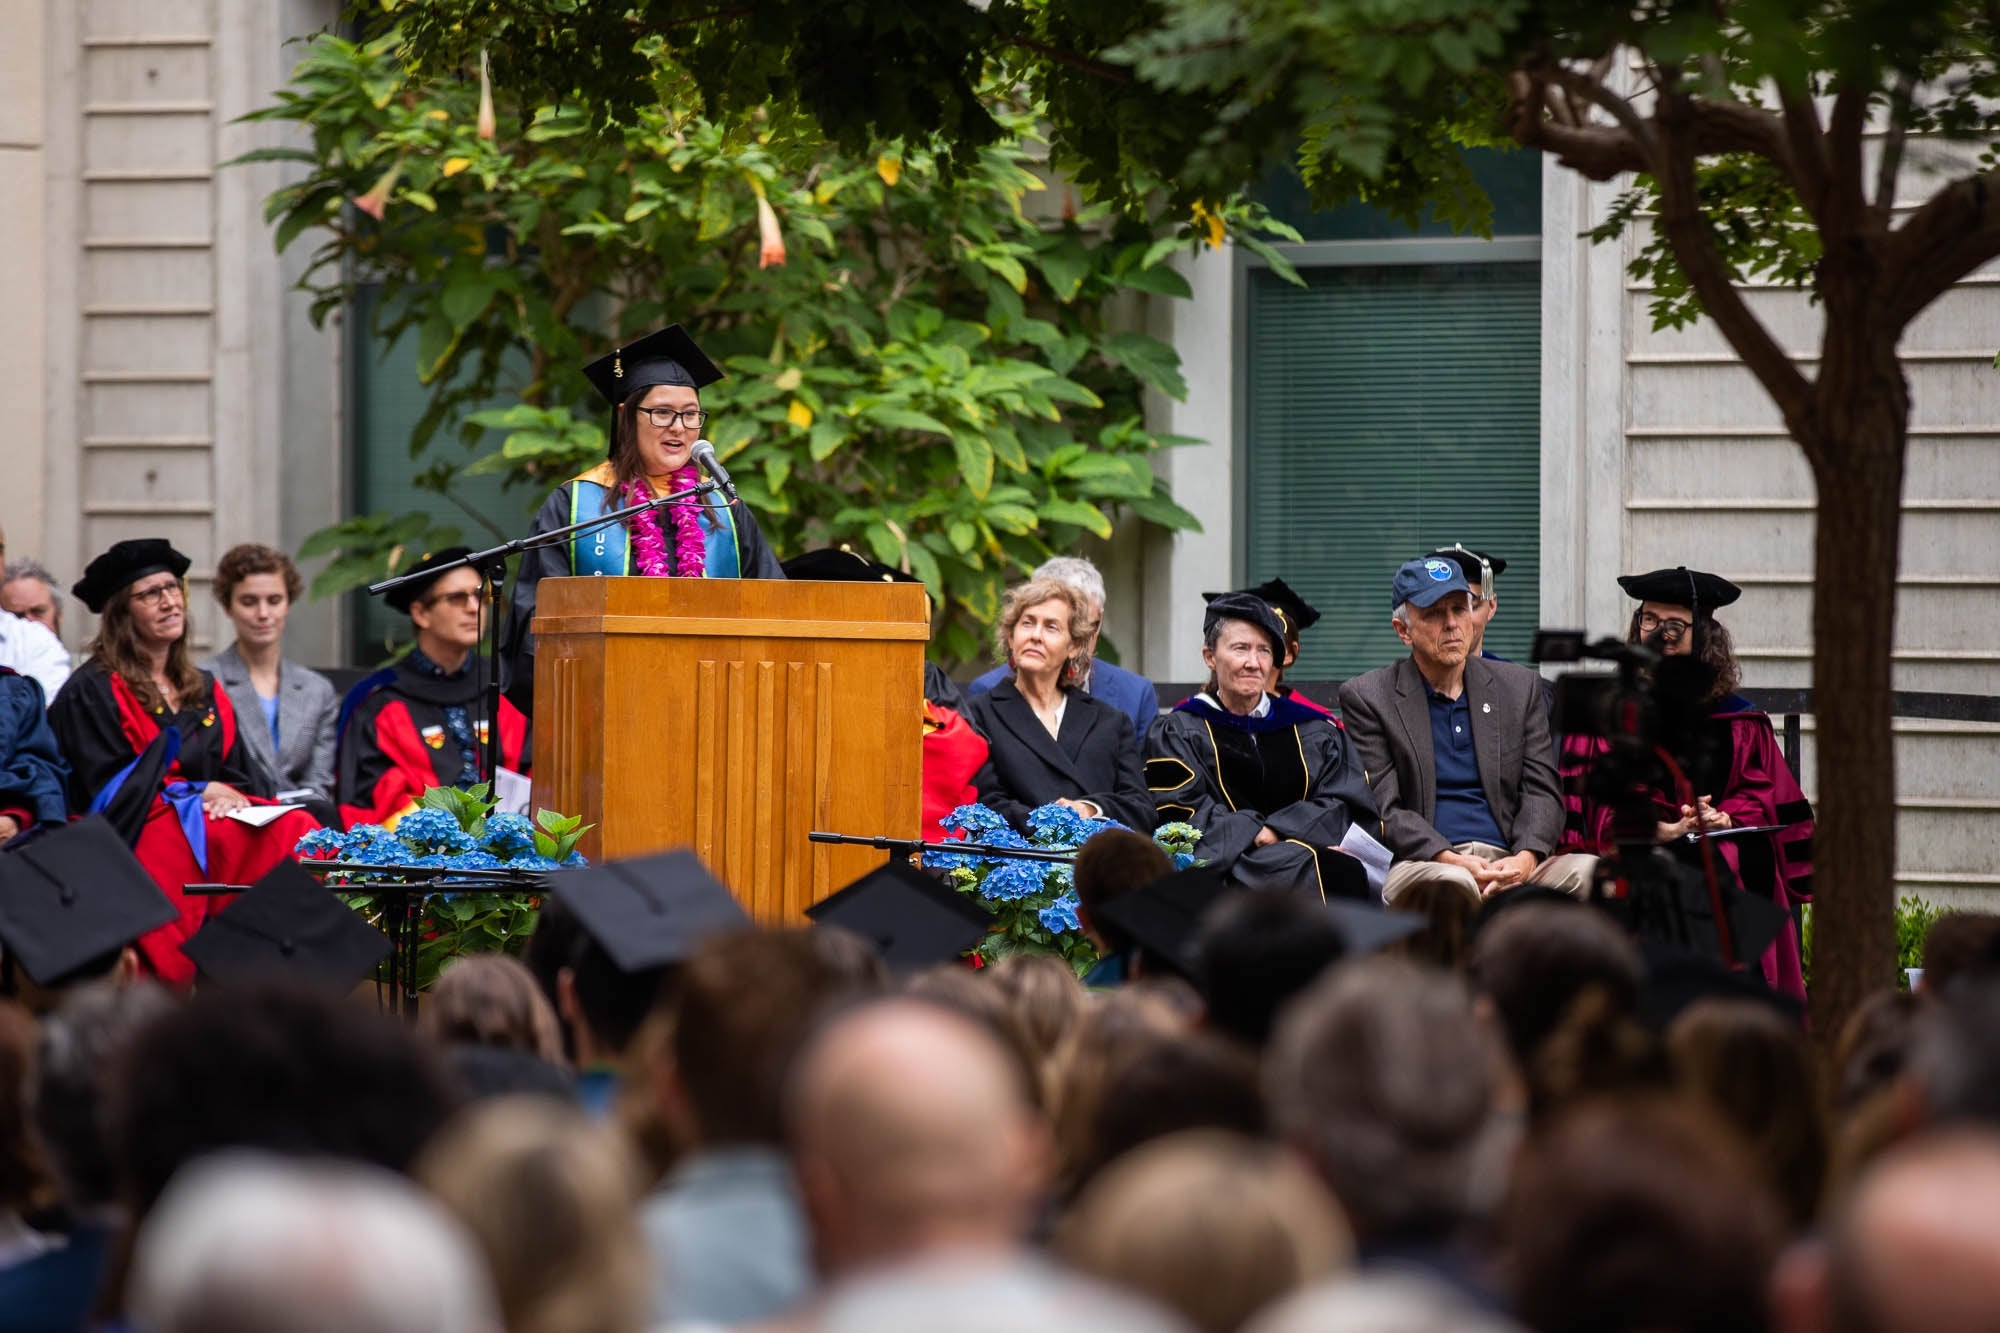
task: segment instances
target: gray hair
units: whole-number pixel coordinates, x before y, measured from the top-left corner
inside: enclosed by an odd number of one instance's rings
[[[1408,602],[1404,601],[1395,604],[1392,610],[1392,621],[1406,626],[1410,624],[1410,608]]]
[[[166,991],[151,983],[125,987],[106,980],[78,989],[66,998],[60,1009],[43,1020],[30,1096],[35,1128],[72,1208],[92,1208],[115,1201],[117,1182],[102,1118],[111,1071],[134,1034],[175,1006]]]
[[[47,568],[31,557],[22,557],[7,561],[0,571],[0,586],[25,578],[35,579],[45,584],[50,592],[52,603],[60,607],[63,595],[63,587]]]
[[[1376,957],[1337,967],[1306,992],[1281,1016],[1265,1061],[1265,1090],[1276,1130],[1314,1159],[1364,1241],[1384,1235],[1431,1236],[1456,1225],[1471,1211],[1474,1177],[1490,1123],[1494,1092],[1493,1055],[1464,985],[1453,975],[1426,970],[1401,959]]]
[[[1520,1327],[1505,1318],[1473,1308],[1451,1290],[1411,1271],[1344,1275],[1300,1291],[1273,1306],[1245,1326],[1247,1333],[1520,1333]]]
[[[1058,556],[1043,562],[1032,574],[1035,579],[1052,578],[1079,589],[1101,609],[1105,602],[1106,591],[1102,575],[1094,563],[1084,557]]]
[[[129,1306],[134,1324],[162,1333],[497,1333],[501,1326],[488,1273],[472,1242],[445,1210],[406,1180],[380,1169],[348,1163],[311,1163],[239,1151],[190,1164],[170,1187],[137,1237]]]

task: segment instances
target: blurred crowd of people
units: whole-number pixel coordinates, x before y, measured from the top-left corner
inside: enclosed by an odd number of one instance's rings
[[[1989,1330],[2000,1302],[2000,917],[1948,915],[1934,928],[1919,992],[1875,996],[1815,1069],[1802,1032],[1761,998],[1725,998],[1649,967],[1609,917],[1555,892],[1528,890],[1496,898],[1458,932],[1421,932],[1370,953],[1295,897],[1239,892],[1207,913],[1189,966],[1092,991],[1047,956],[891,973],[867,942],[838,928],[720,929],[658,967],[621,970],[596,932],[552,898],[524,956],[474,955],[450,964],[410,1025],[377,1011],[371,998],[258,980],[177,998],[150,982],[97,982],[49,999],[44,1013],[0,1006],[0,1330],[110,1328],[160,1333],[639,1333],[643,1330],[1089,1330],[1761,1333]]]

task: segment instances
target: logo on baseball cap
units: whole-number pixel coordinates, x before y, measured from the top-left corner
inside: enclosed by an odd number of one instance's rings
[[[1469,587],[1458,565],[1447,559],[1432,557],[1410,560],[1400,567],[1392,582],[1391,608],[1406,603],[1419,608],[1427,608],[1449,593],[1456,592],[1470,593]]]

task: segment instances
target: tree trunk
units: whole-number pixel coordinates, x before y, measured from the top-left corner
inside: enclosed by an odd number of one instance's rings
[[[1887,326],[1831,308],[1820,378],[1815,386],[1816,448],[1810,448],[1818,490],[1813,615],[1813,687],[1818,759],[1810,1012],[1817,1046],[1828,1054],[1849,1017],[1870,994],[1894,985],[1896,822],[1892,713],[1892,658],[1903,478],[1909,410],[1908,388]],[[1837,1077],[1829,1059],[1822,1064],[1824,1080]]]

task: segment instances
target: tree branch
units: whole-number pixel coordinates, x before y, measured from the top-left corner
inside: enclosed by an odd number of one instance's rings
[[[1873,212],[1879,224],[1886,226],[1892,214],[1898,175],[1907,135],[1907,122],[1914,90],[1914,78],[1907,73],[1900,75],[1891,91],[1888,131],[1877,167]]]
[[[1519,144],[1549,153],[1564,165],[1593,180],[1606,181],[1625,171],[1657,174],[1658,144],[1652,125],[1623,97],[1606,86],[1599,72],[1609,69],[1601,63],[1589,71],[1523,67],[1508,76],[1514,138]],[[1737,101],[1686,97],[1695,156],[1735,152],[1753,153],[1772,159],[1790,172],[1792,154],[1778,115]],[[1617,124],[1592,123],[1579,113],[1569,125],[1552,115],[1551,92],[1562,94],[1570,103],[1585,102],[1607,111]]]
[[[1862,226],[1867,205],[1863,182],[1861,146],[1869,99],[1867,92],[1849,84],[1838,90],[1829,119],[1827,135],[1828,183],[1824,218],[1818,219],[1822,232],[1831,241],[1854,235]]]
[[[1795,190],[1809,215],[1819,224],[1826,207],[1829,171],[1824,131],[1810,94],[1781,92],[1782,126],[1789,154],[1789,172]]]
[[[1884,314],[1898,332],[1948,289],[1984,264],[2000,256],[2000,209],[1993,206],[2000,197],[2000,169],[1958,179],[1931,197],[1919,210],[1888,234],[1882,253],[1881,290],[1887,294]]]
[[[1130,83],[1132,75],[1129,69],[1075,54],[1022,34],[1002,31],[995,34],[1000,43],[1038,54],[1058,64],[1084,72],[1112,83]]]
[[[1807,419],[1812,387],[1745,302],[1717,248],[1699,200],[1694,166],[1701,153],[1698,135],[1699,114],[1693,97],[1673,90],[1673,81],[1662,81],[1655,121],[1661,146],[1661,167],[1656,173],[1660,197],[1659,226],[1703,308],[1776,403],[1796,435],[1803,435],[1796,427]]]

